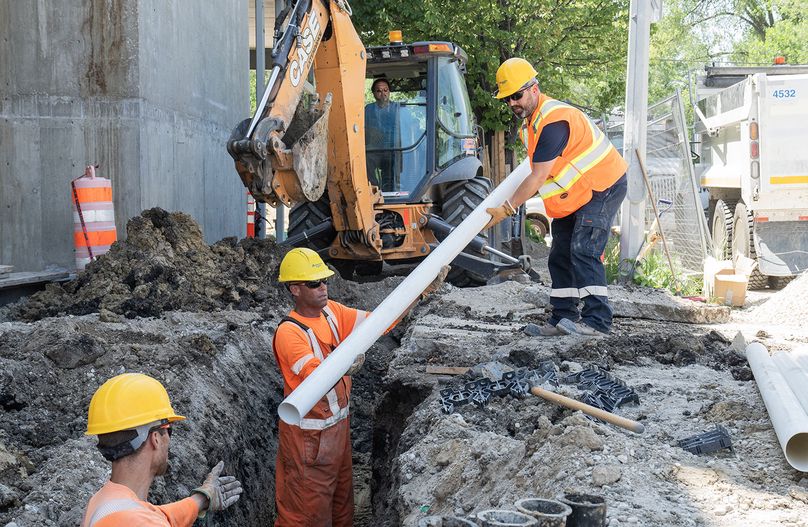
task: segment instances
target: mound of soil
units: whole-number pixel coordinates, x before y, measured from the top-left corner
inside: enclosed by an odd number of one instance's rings
[[[187,214],[153,208],[128,221],[126,239],[115,243],[107,254],[92,263],[74,280],[62,285],[54,284],[11,310],[10,318],[31,321],[53,316],[80,315],[97,312],[108,315],[114,313],[128,318],[158,316],[167,311],[214,311],[228,308],[246,310],[277,300],[284,292],[276,280],[281,251],[272,240],[226,238],[210,246],[205,243],[199,225]]]

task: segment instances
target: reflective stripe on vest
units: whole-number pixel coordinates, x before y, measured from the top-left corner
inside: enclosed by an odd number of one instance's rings
[[[97,506],[97,507],[91,516],[89,521],[83,524],[84,527],[92,527],[102,519],[114,513],[130,510],[145,509],[142,504],[134,500],[126,498],[123,498],[104,502]]]
[[[349,411],[349,404],[344,407],[340,407],[338,397],[334,388],[325,394],[332,416],[325,419],[302,418],[299,424],[299,428],[307,430],[323,430],[348,417]],[[313,353],[305,356],[298,360],[292,367],[292,371],[297,375],[310,360],[316,358],[321,361],[325,360],[324,354],[312,329],[307,327],[304,331],[309,340]],[[335,316],[332,310],[327,306],[323,309],[323,313],[335,339],[338,346],[340,342],[340,339]],[[287,320],[286,322],[291,323],[303,331],[303,325]]]
[[[594,139],[591,146],[572,160],[568,160],[567,164],[552,180],[548,180],[538,191],[543,200],[566,192],[580,179],[580,177],[602,160],[610,152],[611,144],[603,133],[591,123],[587,117],[586,121]]]

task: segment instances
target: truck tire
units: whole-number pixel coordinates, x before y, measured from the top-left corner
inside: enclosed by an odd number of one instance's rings
[[[735,208],[734,221],[733,220],[732,257],[739,254],[756,261],[757,257],[754,245],[753,231],[754,225],[754,217],[747,209],[746,205],[742,202],[738,202]],[[757,266],[749,277],[748,289],[763,289],[767,287],[768,283],[768,277],[760,272]]]
[[[718,260],[729,260],[732,256],[733,212],[731,206],[723,200],[718,199],[715,203],[712,215],[711,226],[711,230],[713,245],[713,256]]]
[[[441,215],[446,222],[454,226],[459,225],[490,193],[492,188],[490,180],[478,175],[471,179],[448,183],[444,193],[444,198],[441,208]],[[484,277],[453,265],[446,279],[455,286],[464,287],[469,287],[485,285],[486,281]],[[478,234],[484,238],[488,238],[488,231],[483,231]],[[471,252],[475,256],[485,257],[481,253]]]
[[[289,237],[299,234],[322,223],[331,217],[331,213],[330,204],[327,191],[317,202],[303,202],[293,205],[289,214],[289,225],[287,231]],[[323,238],[316,238],[318,239],[308,240],[307,246],[316,251],[329,247],[332,241],[331,239]]]
[[[795,276],[768,276],[768,284],[769,288],[777,290],[782,289],[794,280]]]

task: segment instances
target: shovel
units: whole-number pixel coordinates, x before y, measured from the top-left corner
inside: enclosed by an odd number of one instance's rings
[[[644,424],[614,414],[590,405],[548,390],[536,385],[532,385],[530,391],[534,395],[553,403],[574,410],[579,410],[588,415],[641,435],[644,431]]]

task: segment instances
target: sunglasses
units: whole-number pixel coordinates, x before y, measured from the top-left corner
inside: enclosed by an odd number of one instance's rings
[[[167,423],[167,424],[156,426],[151,429],[150,432],[155,431],[165,430],[167,433],[169,437],[171,437],[173,432],[173,428],[171,427],[170,423]]]
[[[320,280],[312,281],[308,281],[297,284],[300,285],[304,285],[308,288],[311,289],[315,289],[319,288],[322,284],[327,284],[327,282],[324,278]]]
[[[503,101],[507,103],[509,101],[520,101],[523,96],[523,94],[533,86],[536,84],[531,84],[526,86],[520,90],[510,95],[503,98]]]

